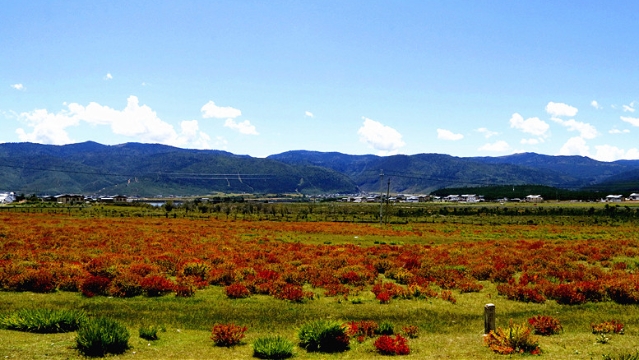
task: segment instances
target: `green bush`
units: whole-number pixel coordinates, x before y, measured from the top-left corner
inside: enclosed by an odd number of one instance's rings
[[[164,327],[163,326],[151,325],[144,325],[139,328],[139,337],[146,340],[156,340],[160,337],[158,337],[158,332],[161,331],[166,331]]]
[[[300,329],[298,334],[300,341],[300,346],[308,351],[329,352],[340,352],[348,349],[350,338],[347,333],[345,328],[338,322],[322,320],[318,320],[310,323],[304,324]]]
[[[87,356],[103,356],[108,353],[116,354],[120,354],[124,352],[129,348],[128,341],[130,336],[129,332],[125,326],[114,320],[107,318],[102,317],[87,321],[78,329],[78,333],[76,339],[76,345],[79,351]]]
[[[23,309],[0,318],[0,327],[5,329],[38,333],[60,333],[76,331],[82,323],[86,321],[86,312],[79,310],[70,310],[64,309],[60,310],[46,309]]]
[[[379,325],[378,329],[376,331],[377,334],[382,335],[393,335],[394,333],[394,326],[391,322],[387,321],[382,321]]]
[[[253,346],[254,353],[253,356],[262,359],[285,359],[293,356],[294,344],[289,340],[280,336],[261,337],[254,341]]]

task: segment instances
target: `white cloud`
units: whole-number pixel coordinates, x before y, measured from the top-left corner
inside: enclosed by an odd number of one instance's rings
[[[358,132],[361,141],[378,151],[378,155],[389,155],[396,154],[400,148],[404,146],[405,144],[400,133],[393,128],[384,125],[379,122],[363,117],[362,118],[364,121]]]
[[[210,136],[203,132],[199,130],[199,125],[197,120],[192,120],[190,121],[182,121],[180,125],[181,127],[181,134],[178,138],[178,142],[177,146],[188,146],[192,148],[201,149],[211,149],[210,140],[211,140]]]
[[[593,108],[598,109],[598,110],[603,108],[604,107],[600,106],[596,100],[593,100],[590,104]]]
[[[491,144],[489,143],[482,146],[478,149],[479,151],[498,152],[504,152],[509,150],[510,148],[509,144],[502,140]]]
[[[621,116],[623,117],[620,117],[621,120],[630,124],[634,126],[639,127],[639,118],[625,117]]]
[[[67,144],[72,142],[68,134],[65,129],[69,127],[79,125],[79,119],[69,115],[67,111],[56,114],[49,113],[46,109],[37,109],[28,113],[22,113],[17,117],[30,128],[32,128],[32,132],[28,133],[22,128],[17,128],[16,133],[21,142],[28,142],[59,145]]]
[[[104,80],[112,80],[113,78],[112,74],[111,73],[108,73],[104,76]]]
[[[234,120],[230,118],[225,121],[225,122],[224,126],[238,131],[242,134],[251,135],[258,135],[258,132],[256,130],[255,126],[254,126],[247,120],[240,122],[239,123],[234,121]]]
[[[201,109],[203,119],[204,118],[222,118],[233,119],[237,117],[241,116],[241,111],[237,109],[230,107],[217,107],[213,101],[210,101],[204,105]]]
[[[511,128],[515,128],[525,133],[531,134],[536,136],[547,137],[549,128],[550,128],[549,124],[542,120],[536,117],[524,120],[522,116],[518,113],[514,113],[510,120],[510,124]]]
[[[586,142],[582,137],[572,137],[565,143],[559,151],[559,155],[572,155],[589,156],[589,147]]]
[[[598,133],[595,127],[587,123],[579,122],[572,119],[565,121],[558,118],[552,118],[552,120],[560,124],[565,127],[570,131],[575,131],[579,132],[581,137],[585,139],[592,139],[596,137]]]
[[[622,106],[624,112],[629,112],[633,113],[635,112],[634,103],[635,102],[633,102],[628,105],[622,105]]]
[[[478,128],[476,131],[484,135],[486,137],[484,138],[489,138],[493,136],[495,136],[499,134],[498,132],[491,131],[486,128],[485,128],[481,127],[483,128]]]
[[[630,133],[630,130],[627,129],[621,130],[615,128],[615,129],[608,130],[610,134],[619,134]]]
[[[19,83],[15,84],[9,85],[13,88],[19,91],[25,90],[25,88],[23,84]]]
[[[94,126],[109,126],[114,134],[132,137],[144,142],[158,143],[176,146],[206,148],[210,139],[208,135],[200,131],[197,120],[185,121],[181,123],[181,133],[177,133],[172,125],[161,120],[151,108],[145,105],[139,105],[138,97],[130,96],[127,100],[127,106],[122,110],[117,110],[93,102],[89,103],[86,107],[76,103],[67,104],[68,110],[63,110],[56,114],[50,113],[46,109],[41,109],[26,113],[22,113],[17,117],[31,128],[32,132],[28,133],[22,128],[15,130],[21,141],[26,141],[49,144],[65,144],[73,142],[66,130],[69,127],[87,123]]]
[[[314,114],[309,111],[306,111],[305,114],[306,118],[307,117],[313,118],[314,116]]]
[[[572,117],[576,115],[578,111],[578,109],[569,105],[563,103],[559,103],[549,102],[545,108],[546,112],[550,114],[552,117],[556,117],[563,116]]]
[[[617,147],[608,145],[602,145],[600,146],[595,146],[596,150],[596,154],[594,158],[601,161],[615,161],[621,159],[639,159],[639,149],[635,148],[630,149],[626,151]]]
[[[454,141],[460,140],[464,138],[465,137],[461,134],[456,134],[451,131],[444,129],[439,129],[438,127],[437,132],[437,137],[438,139]]]
[[[522,144],[531,145],[535,145],[541,143],[539,142],[543,142],[543,139],[532,138],[530,139],[523,139],[519,142]]]

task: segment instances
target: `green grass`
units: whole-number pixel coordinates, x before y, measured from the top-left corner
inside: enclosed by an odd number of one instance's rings
[[[267,335],[278,335],[295,340],[302,324],[319,319],[333,320],[341,322],[357,320],[391,321],[398,329],[409,324],[420,327],[420,337],[409,341],[411,353],[407,358],[499,359],[504,357],[491,353],[482,343],[484,305],[489,302],[496,303],[497,326],[506,327],[510,318],[520,323],[535,315],[550,315],[560,319],[564,328],[564,333],[540,338],[540,345],[545,359],[600,359],[603,354],[634,353],[639,342],[639,328],[635,326],[639,313],[639,308],[611,303],[592,303],[576,306],[561,306],[552,301],[542,304],[531,304],[509,301],[497,296],[494,284],[483,283],[485,289],[478,293],[455,294],[458,300],[456,305],[437,299],[413,300],[394,300],[388,305],[380,305],[367,291],[360,294],[363,303],[337,302],[335,298],[324,297],[302,304],[292,303],[265,296],[253,296],[247,299],[228,300],[220,286],[197,292],[194,298],[176,298],[171,295],[158,298],[135,297],[126,299],[101,297],[85,298],[76,293],[59,292],[51,294],[18,293],[0,292],[0,311],[4,313],[17,311],[27,304],[34,307],[84,310],[91,316],[106,316],[119,320],[133,333],[146,323],[166,323],[166,333],[153,342],[132,336],[129,342],[131,348],[117,358],[153,359],[158,358],[252,358],[252,342]],[[80,353],[73,348],[75,333],[44,335],[5,330],[0,330],[0,355],[15,359],[49,358],[81,358]],[[229,349],[214,347],[209,338],[213,324],[231,322],[249,327],[243,344]],[[295,359],[342,359],[383,358],[373,351],[372,340],[368,338],[363,344],[352,340],[350,350],[336,354],[309,353],[297,347]],[[597,344],[589,323],[615,319],[627,324],[625,335],[611,335],[609,344]]]

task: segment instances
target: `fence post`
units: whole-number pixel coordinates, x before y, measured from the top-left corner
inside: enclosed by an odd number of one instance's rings
[[[495,305],[491,303],[485,305],[484,312],[484,333],[487,334],[491,331],[495,331]]]

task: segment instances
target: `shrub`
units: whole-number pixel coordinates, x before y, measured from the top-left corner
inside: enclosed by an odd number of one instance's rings
[[[379,327],[378,322],[372,321],[363,320],[361,321],[352,321],[345,324],[345,326],[347,329],[347,334],[352,337],[357,337],[359,342],[363,342],[366,337],[374,337]]]
[[[195,292],[195,287],[192,282],[187,279],[183,278],[179,279],[178,278],[178,282],[174,287],[174,291],[176,296],[179,297],[190,297],[194,296]]]
[[[14,330],[38,333],[60,333],[76,331],[83,322],[86,321],[86,312],[78,310],[63,310],[41,309],[24,309],[0,318],[0,327],[10,330]]]
[[[253,356],[262,359],[285,359],[293,356],[294,343],[289,340],[280,336],[270,336],[256,339],[253,344]]]
[[[241,326],[231,323],[226,324],[215,324],[212,330],[212,336],[211,338],[214,342],[216,346],[226,347],[230,347],[239,344],[244,337],[246,332],[247,328],[246,326]]]
[[[558,304],[567,305],[574,305],[583,304],[587,302],[586,296],[580,292],[578,290],[573,284],[561,284],[556,286],[553,292],[553,297],[557,302]]]
[[[139,337],[146,340],[156,340],[160,337],[158,337],[158,332],[161,331],[166,331],[164,327],[163,326],[153,325],[144,325],[139,328]]]
[[[46,269],[27,269],[18,279],[16,290],[19,291],[30,291],[40,293],[46,293],[54,291],[56,288],[56,284],[54,276]]]
[[[345,351],[349,346],[350,338],[346,332],[346,328],[336,322],[323,320],[320,320],[305,324],[299,329],[298,335],[300,342],[300,346],[308,351],[329,352],[338,352]]]
[[[279,291],[278,290],[274,296],[279,299],[292,301],[295,302],[301,302],[307,299],[313,299],[314,295],[312,292],[304,292],[302,286],[290,284],[286,284]]]
[[[376,299],[379,300],[380,304],[386,304],[390,303],[391,299],[391,294],[390,296],[389,292],[384,291],[382,292],[381,292],[376,295]]]
[[[616,320],[610,320],[605,322],[597,323],[591,323],[592,334],[606,334],[610,333],[623,334],[624,332],[624,324]]]
[[[128,341],[130,336],[129,332],[125,326],[114,320],[107,318],[101,317],[96,319],[87,321],[80,326],[76,339],[76,346],[81,353],[87,356],[103,356],[108,353],[116,354],[120,354],[124,352],[129,348]]]
[[[452,292],[453,291],[447,290],[443,290],[440,295],[440,298],[443,300],[451,302],[452,304],[456,304],[456,300],[457,301]]]
[[[379,328],[376,331],[377,334],[382,335],[393,335],[394,333],[394,326],[391,322],[387,321],[383,321],[379,324]]]
[[[132,297],[140,295],[143,293],[143,289],[140,283],[142,279],[140,276],[132,273],[123,273],[114,278],[111,282],[109,290],[112,295],[118,297]]]
[[[175,286],[170,280],[164,277],[156,275],[145,277],[145,278],[141,280],[140,284],[143,290],[147,296],[152,297],[162,296],[171,292],[174,290]]]
[[[102,276],[89,276],[81,283],[80,288],[83,295],[87,297],[92,297],[98,295],[107,295],[109,286],[111,281],[109,278]]]
[[[236,283],[225,287],[225,290],[226,296],[232,299],[246,298],[250,296],[250,292],[248,288],[242,284],[238,284]]]
[[[407,339],[402,336],[398,334],[394,338],[388,335],[382,335],[374,342],[374,346],[379,353],[385,355],[406,355],[410,353],[410,350],[407,343]]]
[[[514,324],[512,320],[510,320],[508,329],[499,328],[495,331],[491,331],[484,339],[485,344],[492,350],[500,354],[523,353],[528,353],[536,355],[541,353],[538,344],[538,338],[534,336],[532,330],[526,323],[520,324]]]
[[[419,329],[417,326],[413,325],[409,325],[409,326],[402,327],[402,330],[404,334],[410,338],[417,338],[419,335]]]
[[[551,335],[559,333],[563,329],[558,319],[548,316],[537,315],[537,316],[528,319],[528,323],[534,328],[535,334],[540,335]]]

